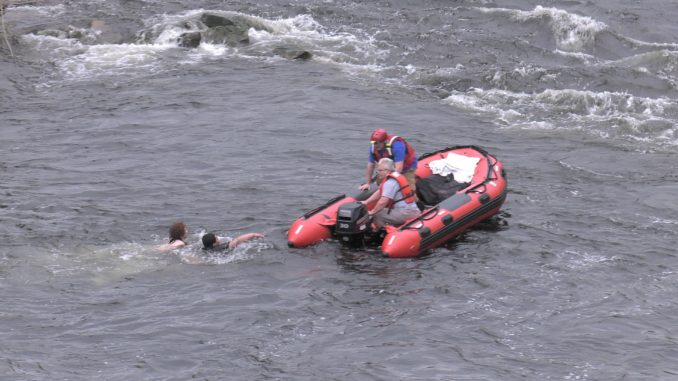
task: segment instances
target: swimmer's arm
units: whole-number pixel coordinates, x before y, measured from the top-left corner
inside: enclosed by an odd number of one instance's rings
[[[185,242],[178,240],[170,244],[164,244],[157,247],[158,250],[162,252],[170,251],[185,246]]]
[[[240,244],[253,239],[259,238],[263,238],[264,236],[263,234],[257,233],[248,233],[240,236],[234,239],[229,242],[228,246],[229,250],[234,248]]]

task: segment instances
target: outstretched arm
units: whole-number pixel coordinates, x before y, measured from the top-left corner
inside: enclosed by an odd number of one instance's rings
[[[366,169],[366,175],[365,173],[366,182],[362,184],[359,188],[361,190],[365,190],[369,189],[370,184],[373,173],[374,172],[375,164],[374,162],[368,162]]]
[[[229,249],[233,249],[234,248],[240,244],[253,239],[259,238],[263,238],[264,236],[263,234],[257,233],[248,233],[237,237],[229,242],[229,246],[228,244]]]

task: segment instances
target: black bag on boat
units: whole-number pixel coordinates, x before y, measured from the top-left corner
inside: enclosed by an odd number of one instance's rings
[[[435,174],[426,178],[418,180],[416,184],[416,193],[418,198],[423,204],[431,206],[439,203],[445,199],[453,195],[460,190],[468,186],[470,183],[460,183],[454,180],[453,173],[447,176],[435,175]]]

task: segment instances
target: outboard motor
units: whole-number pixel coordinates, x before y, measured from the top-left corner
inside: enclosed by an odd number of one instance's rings
[[[369,232],[371,219],[365,206],[360,203],[346,203],[338,208],[335,230],[336,235],[341,243],[351,246],[362,246],[364,242],[365,234]]]

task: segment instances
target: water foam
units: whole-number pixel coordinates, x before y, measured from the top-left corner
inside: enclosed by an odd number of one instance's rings
[[[173,49],[181,49],[179,42],[183,33],[201,31],[206,26],[198,21],[201,15],[207,13],[244,20],[251,26],[247,32],[249,43],[235,46],[204,41],[195,49],[186,49],[186,58],[178,62],[182,64],[199,64],[204,59],[234,56],[249,59],[264,59],[279,60],[275,49],[282,48],[310,52],[315,60],[323,63],[339,65],[347,71],[354,71],[356,64],[363,70],[373,71],[371,66],[388,53],[377,48],[372,38],[358,36],[344,32],[329,32],[309,15],[303,15],[272,20],[237,12],[221,11],[208,11],[197,9],[178,14],[155,16],[145,21],[146,28],[139,33],[136,42],[120,44],[96,44],[96,31],[84,29],[78,31],[79,38],[72,38],[68,32],[51,31],[49,35],[30,34],[23,36],[24,40],[36,50],[51,56],[65,79],[70,81],[96,79],[102,76],[123,74],[132,76],[161,71],[172,66],[163,64],[163,52]]]
[[[531,11],[524,11],[512,9],[500,8],[476,8],[483,13],[500,13],[509,14],[512,20],[523,23],[534,20],[540,21],[543,20],[547,21],[556,40],[557,47],[561,50],[571,52],[575,52],[592,43],[598,33],[607,29],[607,24],[595,20],[589,17],[570,13],[560,9],[537,6]]]
[[[309,50],[316,56],[327,58],[331,61],[359,63],[374,60],[370,57],[380,56],[380,52],[370,39],[364,40],[352,34],[343,32],[329,32],[309,15],[304,14],[289,18],[276,19],[272,20],[236,12],[197,9],[174,15],[164,15],[156,17],[148,21],[148,28],[140,34],[140,42],[152,44],[167,44],[178,46],[178,37],[185,32],[200,31],[205,27],[196,21],[201,15],[207,13],[225,17],[233,17],[245,20],[250,27],[247,33],[250,41],[248,45],[229,50],[224,50],[225,53],[238,54],[246,57],[270,55],[273,48],[283,46]]]
[[[140,70],[150,72],[157,67],[160,59],[160,53],[171,47],[161,45],[143,46],[132,44],[107,44],[103,45],[97,45],[89,47],[83,54],[68,58],[59,63],[58,66],[65,74],[67,79],[85,79],[109,75],[134,74],[139,72]]]
[[[66,10],[65,6],[61,4],[50,6],[39,6],[27,4],[22,5],[18,4],[12,6],[12,12],[13,17],[17,16],[22,17],[24,13],[37,13],[44,16],[48,16],[52,17],[63,14]]]
[[[672,122],[674,116],[678,114],[678,102],[668,98],[646,98],[618,92],[596,92],[570,89],[558,90],[549,89],[535,94],[519,93],[496,89],[485,90],[475,88],[465,93],[455,92],[446,98],[443,102],[458,108],[485,115],[490,115],[498,124],[520,128],[551,130],[555,125],[559,129],[584,131],[591,135],[605,139],[616,138],[662,145],[675,145],[677,131]]]

